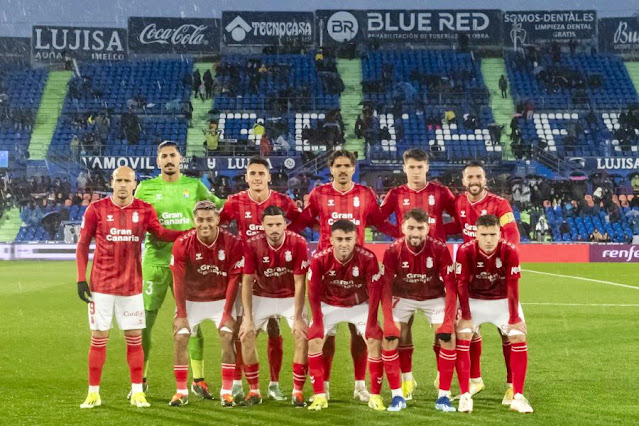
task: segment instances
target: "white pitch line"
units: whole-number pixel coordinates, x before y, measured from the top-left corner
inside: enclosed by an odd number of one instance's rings
[[[567,278],[592,282],[610,285],[620,287],[632,289],[639,290],[639,287],[629,285],[606,281],[587,278],[575,276],[566,275],[550,273],[532,270],[522,269],[523,272],[529,272],[556,277]]]
[[[527,303],[522,303],[522,305],[531,305],[554,306],[579,306],[600,307],[639,307],[639,304],[597,304],[575,303],[562,303],[540,302],[529,302]]]

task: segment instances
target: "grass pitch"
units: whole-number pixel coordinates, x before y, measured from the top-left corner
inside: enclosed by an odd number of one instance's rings
[[[123,335],[114,327],[109,342],[101,392],[103,405],[92,410],[80,410],[87,391],[87,353],[89,342],[86,305],[77,298],[74,262],[0,262],[0,310],[3,314],[3,325],[0,329],[0,388],[3,396],[1,424],[124,424],[130,422],[149,424],[305,424],[424,424],[428,422],[444,422],[448,424],[609,424],[639,424],[639,407],[636,402],[637,358],[639,351],[639,269],[636,265],[590,264],[525,264],[521,286],[521,298],[529,332],[529,369],[525,392],[536,412],[530,416],[513,413],[501,404],[505,376],[500,340],[493,326],[483,326],[483,375],[487,389],[475,397],[475,410],[471,415],[437,412],[434,408],[436,392],[432,385],[435,372],[435,359],[431,348],[432,333],[422,316],[416,317],[413,334],[415,342],[414,374],[419,384],[414,399],[402,413],[373,412],[366,405],[352,400],[352,368],[347,327],[340,328],[331,383],[331,400],[328,409],[318,413],[291,407],[289,402],[268,401],[257,407],[224,409],[216,401],[202,401],[191,395],[189,405],[177,409],[166,405],[175,390],[172,369],[172,298],[168,297],[155,326],[148,398],[153,407],[146,409],[133,408],[125,398],[130,387]],[[206,377],[216,396],[220,385],[219,350],[216,333],[211,323],[203,327],[206,338]],[[290,331],[282,321],[285,344],[284,361],[280,381],[286,394],[292,389],[291,365],[292,351]],[[261,386],[264,394],[269,380],[265,349],[265,336],[259,338],[261,368]],[[629,285],[633,288],[558,276],[537,274],[531,270]],[[383,393],[388,404],[390,395],[385,383]],[[311,396],[311,387],[307,380],[305,396]]]

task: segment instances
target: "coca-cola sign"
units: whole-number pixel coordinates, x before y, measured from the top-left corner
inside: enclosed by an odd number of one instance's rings
[[[163,18],[133,17],[128,20],[129,34],[129,49],[136,53],[214,53],[219,52],[220,29],[219,19],[183,18]]]

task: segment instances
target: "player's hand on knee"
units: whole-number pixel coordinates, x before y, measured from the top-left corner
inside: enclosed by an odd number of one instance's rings
[[[255,332],[255,329],[253,321],[249,318],[245,318],[242,323],[239,330],[238,336],[241,341],[243,341],[246,337]]]
[[[188,321],[186,318],[175,318],[174,321],[173,327],[174,335],[186,334],[190,335],[191,331]]]
[[[92,301],[92,297],[89,285],[86,281],[79,281],[81,282],[77,282],[77,289],[78,295],[80,299],[87,303],[89,303]]]
[[[507,331],[507,333],[510,337],[512,331],[514,331],[522,333],[525,335],[527,334],[527,328],[525,323],[521,320],[517,321],[519,322],[513,324],[509,324]],[[519,333],[515,333],[513,334],[517,334]]]
[[[302,319],[296,319],[293,323],[293,333],[295,336],[299,336],[305,338],[307,337],[308,327],[307,323]]]

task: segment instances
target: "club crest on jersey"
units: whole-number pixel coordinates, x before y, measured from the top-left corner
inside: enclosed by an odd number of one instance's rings
[[[286,250],[288,251],[285,251],[285,261],[288,262],[292,261],[292,254],[290,250]]]
[[[201,253],[196,253],[196,255],[195,259],[198,260],[202,260],[203,258]]]
[[[159,200],[162,199],[162,193],[156,193],[155,195],[155,199]]]
[[[483,209],[482,211],[481,209],[481,215],[485,215],[487,214],[487,210]]]
[[[403,199],[403,205],[405,206],[409,206],[410,204],[410,200],[408,199]]]
[[[327,203],[328,206],[334,206],[335,204],[335,203],[333,199],[329,199]]]
[[[359,275],[359,268],[356,266],[355,265],[352,269],[352,273],[353,277],[358,277]]]
[[[218,259],[221,261],[225,260],[226,255],[224,250],[219,250],[218,253]]]
[[[189,190],[187,190],[185,189],[183,193],[185,199],[186,197],[186,199],[190,198],[190,194]]]
[[[132,217],[132,222],[134,223],[138,223],[139,221],[139,213],[137,212],[133,212]]]
[[[435,199],[434,195],[429,195],[428,200],[428,204],[432,206],[435,205]]]
[[[431,257],[427,257],[426,262],[426,267],[430,269],[431,268],[433,267],[433,258]]]
[[[498,256],[496,259],[496,266],[497,268],[501,268],[502,266],[502,262],[500,258]]]
[[[246,211],[248,212],[245,212],[245,219],[251,219],[252,217],[252,213],[250,211]]]
[[[263,258],[262,262],[265,263],[269,263],[270,261],[270,260],[269,256],[263,256]]]
[[[402,264],[402,268],[409,268],[409,262],[407,261],[403,261]]]
[[[360,205],[360,200],[358,196],[355,196],[353,200],[353,203],[354,207],[359,207]]]
[[[461,212],[460,210],[460,217],[464,218],[466,217],[466,213],[463,209]]]
[[[107,218],[107,222],[112,222],[114,221],[114,217],[113,215],[109,215],[108,213]]]

